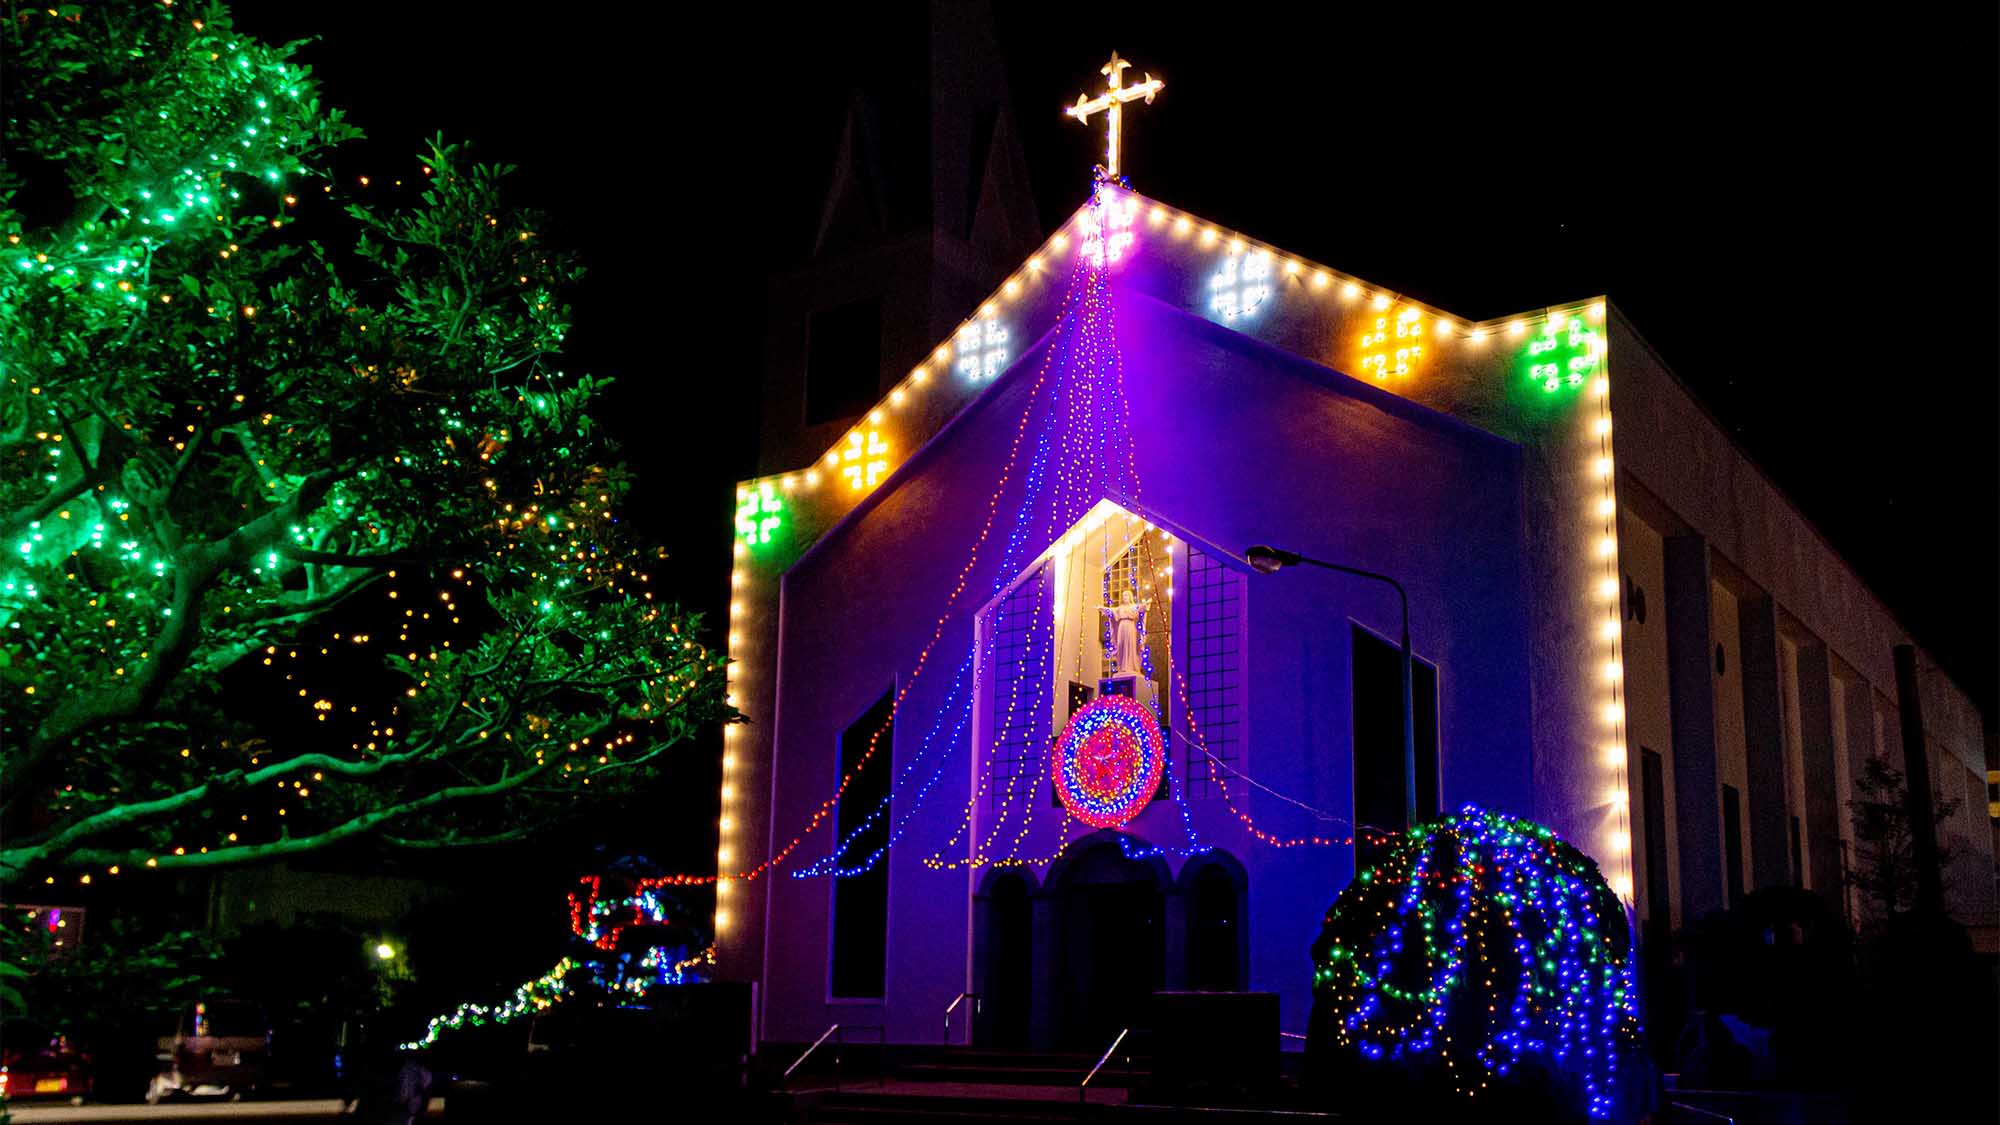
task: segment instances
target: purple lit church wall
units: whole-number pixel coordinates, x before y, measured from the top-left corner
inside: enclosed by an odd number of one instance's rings
[[[1137,293],[1116,299],[1130,432],[1107,436],[1113,451],[1129,441],[1144,495],[1107,497],[1203,551],[1235,557],[1251,542],[1275,540],[1398,574],[1410,588],[1417,655],[1439,666],[1440,769],[1445,806],[1475,799],[1489,807],[1529,812],[1528,618],[1523,608],[1523,456],[1517,446]],[[784,574],[777,644],[778,706],[767,722],[776,749],[769,821],[778,848],[838,785],[840,732],[888,689],[908,689],[895,720],[892,771],[902,796],[919,788],[954,737],[960,745],[916,810],[894,806],[890,819],[904,825],[890,854],[886,999],[865,1021],[826,995],[831,878],[769,877],[764,959],[765,1038],[808,1038],[835,1020],[884,1023],[891,1042],[932,1037],[939,1011],[971,983],[971,893],[985,870],[962,862],[998,814],[979,806],[961,831],[986,755],[953,695],[979,678],[952,674],[973,650],[974,615],[989,593],[1049,546],[1046,529],[1005,527],[1028,487],[1020,470],[997,500],[985,550],[914,685],[908,674],[935,629],[989,513],[987,501],[1028,402],[1044,341]],[[1393,596],[1331,575],[1292,573],[1246,581],[1243,771],[1265,785],[1346,817],[1352,810],[1350,629],[1356,623],[1387,637],[1397,630]],[[1301,941],[1353,872],[1345,825],[1335,828],[1239,784],[1233,802],[1267,832],[1286,837],[1339,830],[1343,844],[1276,848],[1256,840],[1221,799],[1188,797],[1186,825],[1174,801],[1156,801],[1124,828],[1133,840],[1185,847],[1188,827],[1248,869],[1249,987],[1280,992],[1286,1027],[1302,1028],[1309,999]],[[1004,825],[988,859],[1052,857],[1066,841],[1043,780],[1025,833]],[[826,854],[833,833],[822,827],[792,866],[806,867]],[[1044,427],[1031,415],[1024,441]]]

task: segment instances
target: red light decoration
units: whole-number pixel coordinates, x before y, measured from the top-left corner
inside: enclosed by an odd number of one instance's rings
[[[1131,821],[1153,796],[1164,774],[1164,750],[1158,719],[1135,698],[1110,694],[1088,704],[1071,716],[1056,746],[1053,768],[1057,794],[1072,815],[1095,828],[1115,828]]]

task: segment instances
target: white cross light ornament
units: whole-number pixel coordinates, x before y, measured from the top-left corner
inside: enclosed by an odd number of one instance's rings
[[[1076,102],[1065,109],[1064,113],[1087,125],[1091,116],[1101,110],[1107,112],[1107,136],[1105,161],[1102,167],[1105,179],[1116,180],[1120,173],[1120,139],[1123,103],[1143,98],[1148,105],[1165,85],[1145,72],[1142,83],[1129,87],[1123,86],[1122,71],[1132,65],[1114,52],[1100,72],[1107,76],[1107,89],[1095,98],[1080,94]]]

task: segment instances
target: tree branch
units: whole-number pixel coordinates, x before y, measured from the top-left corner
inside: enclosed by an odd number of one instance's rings
[[[148,712],[184,668],[203,631],[201,616],[207,590],[227,567],[243,561],[284,534],[303,508],[315,503],[334,478],[329,471],[310,475],[289,500],[220,539],[187,546],[176,558],[172,612],[149,647],[153,655],[135,674],[110,686],[71,695],[46,716],[25,744],[8,757],[0,774],[0,787],[9,806],[31,791],[33,780],[51,753],[87,731]]]
[[[448,803],[499,795],[517,788],[550,767],[545,763],[489,784],[447,787],[418,798],[356,816],[341,824],[314,835],[178,855],[156,855],[145,849],[72,851],[64,858],[67,866],[96,867],[120,864],[137,866],[147,864],[162,870],[212,868],[283,857],[318,850],[368,833],[384,823]],[[31,864],[47,864],[51,858],[44,854],[31,854],[29,849],[0,852],[0,877],[11,877]]]
[[[394,552],[361,555],[317,550],[301,547],[288,540],[272,548],[280,555],[298,562],[353,568],[386,568],[423,562],[426,558],[417,554]]]
[[[413,850],[439,850],[449,848],[478,847],[517,841],[526,838],[528,830],[524,825],[498,833],[479,836],[466,836],[450,835],[435,839],[415,839],[385,835],[381,837],[384,842],[396,847]]]

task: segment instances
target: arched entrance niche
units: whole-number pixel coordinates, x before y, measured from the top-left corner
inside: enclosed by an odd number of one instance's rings
[[[1145,842],[1108,829],[1077,840],[1049,868],[1044,894],[1051,938],[1044,968],[1048,1042],[1060,1048],[1084,1051],[1102,1050],[1121,1029],[1147,1025],[1152,993],[1167,986],[1168,900],[1174,886],[1170,870],[1161,857],[1129,858],[1126,853],[1150,850]]]
[[[1185,988],[1198,991],[1242,991],[1248,987],[1248,927],[1247,870],[1228,852],[1216,848],[1190,858],[1181,870],[1177,883],[1185,917]]]
[[[1034,1005],[1041,998],[1035,982],[1034,909],[1040,890],[1030,869],[1020,866],[988,868],[974,894],[975,988],[981,998],[972,1023],[974,1044],[1005,1049],[1026,1050],[1033,1044]],[[954,1027],[962,1025],[963,1009],[954,1016]],[[953,1042],[963,1042],[954,1029]]]

